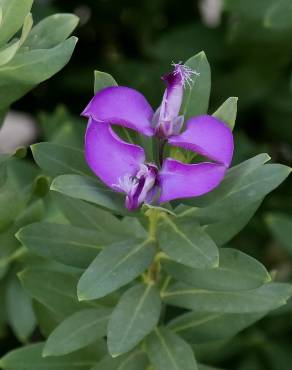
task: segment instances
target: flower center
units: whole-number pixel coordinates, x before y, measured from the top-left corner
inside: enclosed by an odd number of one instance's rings
[[[152,200],[156,192],[158,183],[157,177],[158,175],[158,170],[156,166],[152,164],[142,164],[139,171],[137,172],[136,176],[134,176],[127,174],[122,178],[119,179],[119,183],[115,186],[118,190],[122,190],[126,195],[126,207],[130,210],[136,209],[144,202],[148,203]]]

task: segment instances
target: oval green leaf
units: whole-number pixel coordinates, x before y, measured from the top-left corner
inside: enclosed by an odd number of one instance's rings
[[[97,309],[87,309],[79,311],[68,317],[51,333],[47,340],[42,353],[43,357],[54,356],[59,356],[67,354],[85,347],[106,335],[106,329],[111,310],[104,308]]]
[[[107,246],[96,258],[90,265],[80,278],[77,288],[79,300],[90,300],[102,297],[114,291],[133,280],[138,276],[143,273],[153,260],[155,253],[155,249],[152,240],[147,240],[143,241],[139,239],[130,239]]]
[[[160,296],[158,291],[154,285],[138,285],[131,288],[123,294],[118,304],[111,315],[108,327],[108,333],[107,337],[109,352],[114,357],[129,351],[135,347],[144,337],[150,333],[157,324],[160,316],[161,304]]]
[[[183,219],[179,220],[171,219],[168,215],[164,215],[161,224],[159,225],[158,238],[161,248],[169,257],[177,262],[184,264],[191,267],[204,268],[210,268],[218,266],[219,260],[218,250],[215,244],[199,225],[187,219]]]
[[[231,291],[248,290],[256,288],[267,282],[271,281],[270,275],[261,263],[255,259],[240,251],[230,248],[224,248],[219,250],[219,265],[217,268],[207,269],[193,268],[168,260],[162,260],[163,268],[172,276],[177,280],[184,282],[194,287],[202,289],[208,289],[217,291]]]
[[[190,346],[182,339],[178,336],[167,329],[162,327],[157,329],[146,339],[146,351],[155,370],[197,370],[197,364],[192,350]]]

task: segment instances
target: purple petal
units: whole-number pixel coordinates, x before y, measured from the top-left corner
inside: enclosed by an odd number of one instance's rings
[[[164,162],[159,178],[161,188],[161,192],[159,202],[166,202],[176,199],[193,197],[202,195],[217,187],[224,177],[226,170],[225,166],[218,164],[205,162],[197,164],[187,164],[168,158]]]
[[[85,109],[82,114],[87,117],[91,117],[98,122],[105,122],[123,126],[139,132],[144,135],[149,136],[153,136],[153,129],[150,122],[151,122],[153,115],[153,110],[143,95],[136,90],[126,87],[115,86],[102,89],[102,90],[97,93]]]
[[[118,189],[117,184],[126,176],[135,176],[139,170],[141,165],[145,160],[144,150],[139,146],[127,143],[121,140],[113,131],[111,127],[108,123],[98,123],[91,119],[90,118],[85,137],[85,155],[87,163],[93,172],[106,184],[115,190],[122,191],[122,189]]]
[[[231,130],[221,121],[209,115],[202,115],[190,119],[187,123],[186,129],[182,134],[173,136],[169,138],[169,143],[172,145],[184,148],[198,153],[210,159],[229,167],[232,159],[233,151],[233,138]]]
[[[190,85],[193,81],[192,79],[192,75],[196,75],[197,73],[189,67],[180,63],[171,63],[174,68],[172,72],[165,75],[161,78],[165,81],[167,87],[164,93],[163,100],[161,106],[160,117],[160,121],[171,121],[177,118],[179,114],[183,96],[183,92],[186,84]]]
[[[176,74],[175,71],[164,76],[163,75],[163,79],[166,83],[167,87],[164,93],[160,113],[160,121],[171,121],[178,116],[180,108],[182,101],[184,87],[183,86],[183,80],[180,74]]]

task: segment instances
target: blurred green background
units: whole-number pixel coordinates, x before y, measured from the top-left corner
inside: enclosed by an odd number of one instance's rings
[[[36,0],[33,9],[35,23],[46,16],[58,12],[72,12],[80,17],[80,23],[74,34],[80,39],[71,60],[65,69],[48,81],[44,83],[13,105],[13,109],[34,114],[38,121],[52,119],[51,115],[61,103],[74,115],[79,115],[93,93],[93,71],[97,69],[111,73],[120,84],[136,88],[143,92],[154,106],[158,106],[164,87],[159,77],[168,70],[172,61],[182,61],[204,49],[211,66],[212,76],[212,90],[210,112],[212,112],[229,96],[239,96],[238,115],[235,132],[236,138],[236,150],[234,164],[263,151],[268,152],[274,161],[292,166],[292,0],[209,0],[203,1],[180,0],[70,0]],[[238,336],[228,344],[207,354],[207,358],[218,366],[229,370],[282,370],[292,368],[292,303],[280,311],[272,314]],[[257,257],[271,270],[275,270],[279,280],[292,280],[292,229],[289,216],[292,212],[292,179],[290,178],[266,200],[251,222],[230,244]],[[4,353],[18,344],[10,332],[5,341],[1,342],[0,351]],[[284,228],[287,237],[284,241],[279,238],[278,227]],[[40,131],[39,142],[44,138],[44,131]],[[279,213],[286,215],[283,227],[283,216],[277,217]]]

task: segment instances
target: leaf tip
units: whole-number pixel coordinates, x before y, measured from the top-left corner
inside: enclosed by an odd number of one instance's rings
[[[47,347],[44,347],[44,348],[41,355],[42,355],[43,359],[44,358],[51,356],[52,353],[49,351]]]
[[[21,242],[21,233],[23,228],[21,228],[14,234],[16,235],[14,235],[16,239],[20,242]]]
[[[50,190],[53,191],[58,191],[58,188],[57,190],[55,179],[54,179],[51,184],[50,186]]]
[[[86,301],[87,299],[85,296],[80,293],[77,293],[77,297],[79,302]]]
[[[201,51],[196,55],[199,56],[202,58],[206,58],[206,54],[203,50]]]
[[[265,283],[269,283],[272,282],[272,278],[270,274],[268,272],[263,282]]]
[[[109,352],[111,357],[114,358],[116,358],[122,354],[118,353]]]

